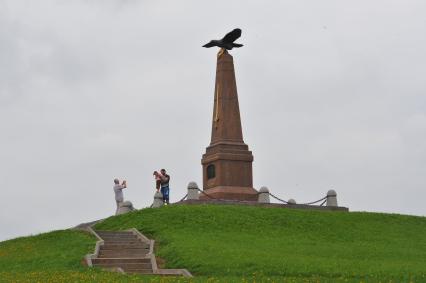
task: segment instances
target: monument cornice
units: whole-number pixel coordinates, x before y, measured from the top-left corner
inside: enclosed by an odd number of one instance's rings
[[[252,156],[251,152],[248,152],[244,154],[226,153],[217,153],[210,155],[203,155],[202,164],[205,165],[215,161],[222,160],[235,161],[239,161],[252,162],[254,159],[253,154]]]

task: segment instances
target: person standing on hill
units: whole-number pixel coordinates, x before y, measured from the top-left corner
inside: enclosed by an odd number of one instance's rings
[[[163,200],[164,204],[169,204],[169,193],[170,189],[169,186],[170,176],[167,174],[165,169],[161,169],[160,179],[161,192],[163,196]]]
[[[127,186],[126,182],[124,179],[121,185],[119,179],[115,178],[117,179],[114,179],[114,184],[113,189],[115,194],[115,198],[117,207],[116,212],[117,214],[120,205],[124,200],[123,194],[122,190],[126,188]]]

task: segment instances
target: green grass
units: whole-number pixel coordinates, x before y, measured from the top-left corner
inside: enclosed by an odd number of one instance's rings
[[[84,267],[82,261],[85,255],[94,251],[96,241],[94,237],[86,233],[72,230],[62,230],[41,234],[34,236],[17,238],[9,241],[0,242],[0,282],[90,282],[111,282],[115,281],[126,282],[141,282],[140,276],[125,276],[115,273],[101,271]]]
[[[19,272],[28,272],[42,270],[55,270],[59,271],[79,268],[84,255],[94,250],[95,240],[91,235],[77,231],[67,230],[61,230],[34,236],[18,238],[0,243],[0,271]]]
[[[166,261],[165,268],[186,268],[195,275],[194,279],[149,276],[125,275],[84,267],[81,262],[84,256],[94,250],[95,238],[86,233],[70,230],[58,231],[0,242],[0,282],[171,282],[426,282],[426,218],[391,214],[328,212],[242,206],[202,206],[171,206],[158,209],[147,209],[109,218],[97,225],[96,229],[109,230],[122,230],[135,227],[157,241],[156,254]]]
[[[200,206],[171,206],[158,209],[147,209],[129,214],[110,218],[97,225],[96,229],[113,230],[121,230],[134,227],[158,241],[157,255],[165,259],[167,268],[186,268],[196,275],[219,277],[250,277],[253,273],[265,278],[320,278],[335,281],[340,280],[369,281],[426,282],[426,218],[391,214],[332,212],[297,210],[243,206],[212,206],[202,205]]]

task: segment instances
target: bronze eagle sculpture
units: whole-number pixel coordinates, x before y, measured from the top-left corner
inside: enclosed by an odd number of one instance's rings
[[[242,44],[234,43],[234,41],[240,37],[242,32],[241,29],[237,28],[230,32],[225,35],[222,39],[218,40],[212,40],[208,43],[202,46],[208,48],[216,46],[224,49],[231,50],[235,47],[238,48],[243,46]]]

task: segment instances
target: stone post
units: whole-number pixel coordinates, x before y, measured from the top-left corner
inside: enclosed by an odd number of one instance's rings
[[[157,208],[163,206],[163,196],[161,192],[159,191],[155,193],[154,197],[154,201],[152,206],[153,208]]]
[[[270,203],[270,198],[269,191],[267,187],[264,186],[260,188],[258,196],[258,202],[261,203]]]
[[[116,214],[117,215],[124,214],[130,212],[134,210],[134,208],[131,202],[130,201],[126,201],[121,203],[120,204],[118,210]]]
[[[289,199],[287,203],[290,204],[296,204],[296,201],[293,199]]]
[[[330,207],[336,207],[338,206],[337,201],[337,194],[335,190],[329,190],[327,193],[327,200],[326,205]]]
[[[190,182],[187,187],[188,192],[187,195],[187,199],[190,200],[199,200],[199,188],[196,182]]]

